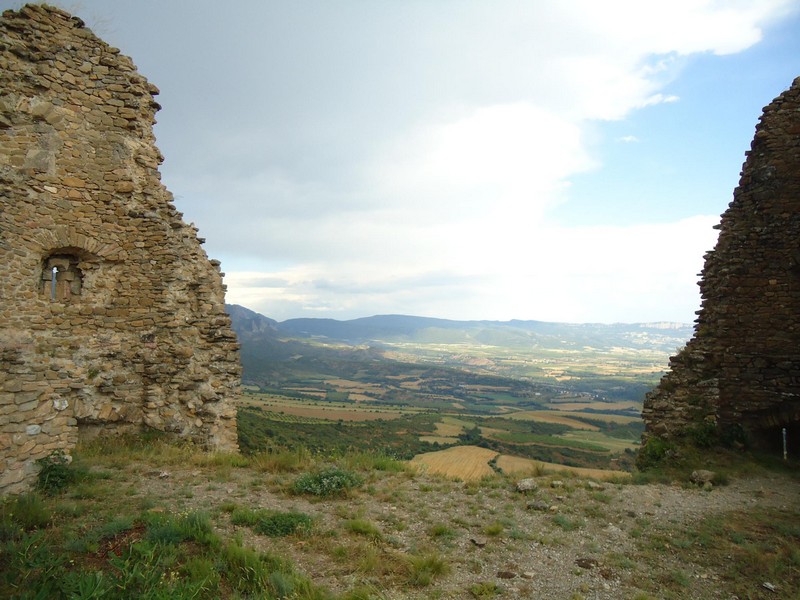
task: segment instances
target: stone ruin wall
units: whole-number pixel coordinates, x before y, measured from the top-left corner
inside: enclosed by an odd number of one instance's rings
[[[704,424],[716,432],[767,450],[779,450],[782,428],[788,428],[790,449],[796,454],[800,446],[800,76],[791,87],[765,108],[746,159],[734,197],[721,220],[716,248],[707,254],[700,284],[703,301],[697,318],[694,335],[683,351],[671,359],[670,370],[645,401],[643,415],[646,425],[645,440],[651,436],[673,440]]]
[[[158,90],[138,74],[131,60],[96,37],[80,20],[52,7],[29,5],[16,12],[6,11],[0,20],[0,333],[0,493],[21,491],[31,484],[37,469],[35,461],[60,448],[68,452],[84,432],[137,430],[145,426],[185,436],[209,448],[236,450],[235,408],[232,401],[241,393],[238,345],[224,309],[224,289],[218,261],[208,261],[195,227],[185,224],[160,179],[158,167],[162,160],[153,135]]]

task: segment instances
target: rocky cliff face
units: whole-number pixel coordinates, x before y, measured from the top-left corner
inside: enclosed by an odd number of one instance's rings
[[[730,206],[722,216],[717,247],[706,255],[700,284],[703,300],[696,324],[694,336],[682,352],[671,360],[670,370],[646,400],[643,413],[646,425],[645,439],[654,436],[668,439],[702,431],[734,439],[742,439],[767,449],[778,449],[782,428],[787,428],[795,453],[800,447],[800,77],[791,87],[764,109]]]
[[[179,434],[212,448],[236,449],[234,399],[239,395],[240,373],[237,342],[224,309],[224,290],[218,261],[208,261],[195,227],[185,224],[160,180],[158,167],[162,160],[152,133],[158,89],[138,74],[132,61],[96,37],[80,20],[49,6],[29,5],[16,12],[6,11],[0,20],[0,263],[0,469],[0,492],[23,489],[36,473],[35,461],[56,449],[70,450],[80,434],[150,427]]]

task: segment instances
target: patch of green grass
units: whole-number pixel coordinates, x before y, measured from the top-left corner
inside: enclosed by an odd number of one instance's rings
[[[612,500],[612,496],[605,492],[600,491],[596,491],[591,494],[592,499],[599,503],[606,504],[610,504]]]
[[[689,577],[686,572],[682,570],[677,569],[668,573],[667,576],[669,582],[681,588],[685,588],[689,586],[690,581]]]
[[[504,524],[498,521],[494,521],[493,523],[486,525],[483,529],[483,533],[488,536],[496,537],[503,533],[505,529]]]
[[[222,548],[222,569],[235,590],[250,596],[273,598],[318,598],[322,597],[304,577],[297,575],[287,561],[269,553],[263,553],[235,544],[229,544]]]
[[[371,522],[364,519],[352,519],[347,521],[346,521],[344,525],[347,530],[358,535],[364,536],[374,540],[379,540],[382,538],[382,534],[379,528]]]
[[[231,513],[231,524],[248,526],[257,533],[270,537],[283,537],[296,533],[310,530],[313,522],[311,517],[307,514],[295,511],[284,512],[267,510],[253,510],[245,508],[235,508]]]
[[[355,469],[365,471],[375,471],[401,473],[407,469],[406,464],[400,461],[381,453],[359,452],[349,452],[343,456],[340,461],[347,469]]]
[[[584,513],[587,518],[598,519],[606,519],[606,514],[602,507],[595,504],[591,504],[584,507],[583,510]]]
[[[452,528],[445,524],[440,523],[432,525],[428,530],[428,533],[430,537],[438,539],[449,539],[455,537],[455,532]]]
[[[411,556],[408,560],[408,567],[407,582],[411,585],[417,587],[424,587],[430,585],[435,578],[445,575],[450,572],[450,566],[440,555],[432,554],[427,554]]]
[[[468,591],[471,595],[473,597],[479,600],[482,600],[495,597],[502,594],[502,588],[496,584],[491,582],[482,582],[473,584],[468,587]]]
[[[10,537],[9,533],[16,529],[29,530],[46,528],[52,519],[52,513],[41,497],[35,493],[29,493],[6,499],[0,505],[0,541],[6,537]]]
[[[582,519],[576,518],[571,518],[562,514],[558,514],[553,517],[553,523],[565,531],[573,531],[582,528],[585,524]]]
[[[81,481],[70,487],[67,493],[69,498],[80,500],[101,500],[109,496],[114,496],[114,491],[113,487],[104,482],[90,481]]]
[[[291,449],[283,448],[272,448],[258,453],[251,456],[250,461],[253,468],[260,472],[279,473],[298,472],[309,467],[313,464],[313,458],[308,449],[303,446],[299,446]]]
[[[276,512],[265,516],[259,519],[254,528],[254,532],[271,537],[281,537],[291,535],[298,532],[311,530],[312,524],[312,520],[310,516],[301,512],[291,511],[289,512]]]
[[[214,533],[210,518],[207,513],[198,511],[179,515],[175,515],[168,513],[152,513],[147,516],[147,530],[146,539],[156,545],[175,545],[187,540],[196,542],[200,544],[211,545],[219,543],[219,539]]]
[[[230,514],[234,512],[240,506],[236,502],[230,501],[224,501],[217,507],[219,511]]]
[[[683,594],[691,582],[683,571],[660,571],[660,557],[667,551],[684,565],[696,565],[700,569],[713,569],[718,572],[727,594],[743,597],[762,597],[751,595],[754,584],[756,588],[766,581],[774,584],[784,591],[800,588],[800,509],[779,509],[755,507],[745,512],[711,515],[690,527],[666,526],[657,529],[643,528],[637,542],[639,549],[639,560],[643,562],[647,571],[656,574],[654,586],[662,590],[670,590],[677,595]]]

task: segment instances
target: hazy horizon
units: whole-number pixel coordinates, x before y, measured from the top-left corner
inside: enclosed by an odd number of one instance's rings
[[[455,319],[426,315],[395,313],[372,314],[340,319],[329,317],[311,317],[305,316],[276,319],[269,315],[241,304],[226,301],[226,305],[233,305],[238,306],[280,323],[300,319],[328,319],[342,322],[367,319],[378,317],[399,317],[459,322],[487,322],[506,323],[518,321],[552,323],[570,325],[586,325],[590,324],[613,325],[619,324],[624,325],[666,324],[684,327],[693,327],[695,322],[684,322],[663,320],[627,322],[623,321],[610,322],[590,321],[581,322],[553,321],[532,318],[528,319],[520,319],[514,318],[501,320],[493,319]]]

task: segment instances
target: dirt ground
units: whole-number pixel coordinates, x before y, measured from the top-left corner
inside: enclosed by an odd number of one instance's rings
[[[736,598],[799,598],[800,592],[781,579],[770,581],[731,579],[725,560],[709,565],[706,560],[687,560],[703,550],[696,534],[705,522],[720,516],[719,523],[756,510],[798,511],[800,484],[797,478],[767,473],[734,479],[727,485],[706,489],[683,482],[644,485],[598,482],[567,475],[547,474],[534,478],[531,491],[517,490],[518,477],[497,476],[467,483],[411,471],[367,475],[366,483],[347,497],[323,500],[289,494],[287,489],[295,474],[260,473],[250,468],[209,469],[168,467],[162,470],[134,463],[124,467],[137,481],[136,492],[173,511],[202,510],[211,512],[222,535],[240,535],[248,546],[290,557],[298,568],[318,584],[338,593],[368,589],[370,598],[402,599],[523,598],[561,599]],[[267,538],[231,524],[229,514],[233,507],[305,512],[315,520],[312,532],[281,538]],[[426,584],[410,585],[401,567],[409,556],[438,557],[446,567]],[[372,532],[357,531],[354,522],[371,524]]]

